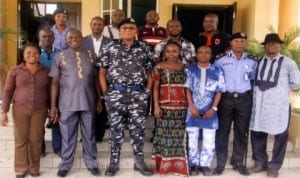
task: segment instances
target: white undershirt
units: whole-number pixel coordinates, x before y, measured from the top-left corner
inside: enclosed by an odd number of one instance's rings
[[[206,67],[202,67],[198,65],[198,67],[199,67],[201,71],[200,86],[200,93],[201,97],[203,97],[205,93],[206,78],[206,69],[210,66]]]
[[[97,57],[99,57],[100,53],[100,48],[102,41],[102,34],[98,40],[94,37],[91,35],[93,43],[94,49],[96,51],[94,51]]]

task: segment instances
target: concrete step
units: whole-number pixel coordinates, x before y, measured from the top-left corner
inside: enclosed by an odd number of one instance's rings
[[[41,158],[41,167],[44,168],[53,168],[57,167],[60,162],[61,159],[55,154],[51,152],[47,152],[46,156]],[[287,168],[291,168],[300,167],[300,154],[289,151],[289,152],[286,153],[286,156],[282,167]],[[9,168],[13,167],[14,163],[14,152],[10,150],[6,151],[2,151],[2,155],[0,158],[0,167]],[[125,151],[123,150],[121,154],[120,165],[121,168],[133,168],[134,163],[134,159],[132,151]],[[98,151],[97,157],[98,163],[100,168],[105,168],[108,166],[110,153],[109,151]],[[73,167],[76,168],[85,168],[85,166],[84,161],[82,156],[82,152],[78,151],[77,151],[75,155],[74,163]],[[151,152],[145,152],[145,160],[146,164],[150,165],[151,163]],[[247,165],[253,165],[254,163],[252,159],[252,154],[248,154],[247,161]],[[231,168],[230,161],[229,162],[232,152],[229,152],[228,157],[228,161],[226,167],[227,168]],[[213,166],[214,168],[216,164],[216,160],[214,160]],[[271,157],[272,153],[268,151],[269,157]]]
[[[13,167],[14,163],[14,144],[13,129],[11,121],[8,127],[1,127],[0,132],[0,149],[1,153],[0,162],[0,167],[7,168]],[[60,158],[52,152],[51,139],[51,130],[46,129],[45,140],[46,138],[46,156],[41,159],[41,168],[56,168],[60,162]],[[130,141],[128,130],[125,130],[125,137],[124,142],[122,147],[121,162],[121,168],[133,168],[134,161]],[[108,164],[110,154],[108,142],[109,134],[108,129],[105,134],[104,139],[102,143],[97,143],[98,155],[98,162],[100,168],[106,168]],[[145,140],[144,154],[145,152],[146,163],[150,164],[151,155],[152,149],[152,143],[149,142],[149,140],[152,135],[153,121],[153,117],[148,117],[145,132],[146,137]],[[287,154],[284,162],[283,167],[289,168],[300,167],[300,153],[293,153],[293,144],[290,142],[288,142],[287,150]],[[82,143],[78,141],[77,146],[77,150],[75,156],[74,164],[74,168],[85,168],[84,162],[82,158]],[[267,149],[271,158],[271,152],[273,145],[274,137],[270,136],[268,140]],[[252,149],[249,141],[248,150],[248,157],[247,161],[250,165],[254,163],[251,158],[252,154]],[[228,157],[229,159],[232,151],[232,147],[233,137],[231,133],[229,147],[229,155]],[[226,168],[231,168],[230,164],[228,163]]]

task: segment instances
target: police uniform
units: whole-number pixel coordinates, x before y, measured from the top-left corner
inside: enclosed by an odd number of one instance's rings
[[[89,57],[88,53],[82,50],[76,51],[70,48],[69,48],[59,53],[55,58],[49,74],[51,77],[59,80],[59,93],[58,102],[60,114],[59,124],[62,137],[61,155],[62,159],[59,165],[59,170],[65,170],[67,171],[71,169],[74,159],[76,148],[78,127],[79,123],[82,135],[83,157],[87,168],[98,168],[96,156],[97,156],[97,151],[93,128],[93,123],[96,106],[95,96],[96,94],[96,87],[95,83],[96,71],[95,60]]]
[[[56,26],[57,25],[52,25],[54,26],[50,29],[53,31],[54,35],[55,38],[53,43],[53,47],[60,50],[67,49],[67,45],[65,41],[67,32],[69,31],[69,27],[67,25],[64,31],[63,32],[59,32]],[[65,9],[58,9],[54,11],[53,16],[54,17],[58,14],[66,14],[64,15],[68,16],[68,11]]]
[[[149,97],[150,91],[146,90],[144,84],[147,79],[147,71],[152,69],[153,58],[153,54],[150,47],[145,42],[139,41],[134,41],[133,45],[129,47],[121,40],[113,40],[108,45],[103,48],[103,52],[97,65],[102,68],[107,68],[107,73],[106,77],[108,84],[108,89],[104,95],[110,127],[110,136],[109,140],[111,151],[111,163],[119,165],[120,152],[124,134],[123,133],[125,127],[123,122],[124,116],[128,116],[129,126],[129,131],[134,154],[136,160],[143,160],[144,158],[143,152],[144,142],[144,138],[145,120],[148,97]]]
[[[225,78],[226,92],[222,94],[218,112],[220,118],[219,121],[219,128],[216,134],[216,144],[217,166],[216,170],[220,174],[223,172],[227,159],[229,135],[231,129],[232,121],[234,124],[234,134],[233,151],[231,159],[231,163],[237,171],[238,170],[241,174],[247,174],[247,170],[245,168],[244,161],[247,149],[246,147],[248,142],[247,138],[252,102],[252,88],[251,81],[254,81],[257,64],[256,60],[255,60],[245,53],[243,53],[241,58],[237,59],[233,51],[229,51],[214,62],[223,69]],[[234,34],[231,39],[240,38],[246,38],[245,34]]]

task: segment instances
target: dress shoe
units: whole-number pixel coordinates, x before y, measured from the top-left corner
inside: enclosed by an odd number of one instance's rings
[[[247,169],[244,165],[238,165],[234,164],[233,166],[233,170],[239,171],[238,172],[242,175],[249,175],[249,173]]]
[[[273,178],[277,178],[279,174],[278,171],[279,170],[272,169],[268,169],[267,172],[267,176]]]
[[[142,175],[148,176],[153,175],[153,172],[145,165],[144,161],[139,161],[139,162],[134,164],[134,169],[135,171],[139,171]]]
[[[100,174],[100,172],[98,168],[88,168],[88,172],[89,170],[91,174],[95,176],[101,175]]]
[[[208,176],[212,175],[212,171],[211,170],[209,167],[201,167],[201,169],[203,173],[204,176]]]
[[[224,169],[225,168],[220,167],[216,167],[213,173],[215,175],[221,175],[223,173]]]
[[[248,172],[251,174],[254,173],[258,173],[266,170],[266,167],[264,166],[254,166],[250,168],[248,168]]]
[[[199,174],[199,170],[197,166],[193,166],[189,168],[189,173],[191,176],[195,176]]]
[[[16,175],[16,178],[25,178],[25,174],[18,174],[20,175]]]
[[[65,177],[67,175],[68,171],[69,170],[60,170],[57,172],[57,176],[60,177]]]
[[[112,163],[111,162],[105,172],[105,175],[108,176],[115,176],[116,172],[119,170],[119,166],[116,164]]]
[[[59,156],[61,159],[61,152],[62,151],[58,150],[54,152],[56,153],[55,154]]]
[[[38,172],[32,172],[30,173],[29,173],[31,177],[39,177],[40,175],[40,173]]]

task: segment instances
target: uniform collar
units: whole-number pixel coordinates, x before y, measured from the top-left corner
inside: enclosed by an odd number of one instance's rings
[[[236,57],[232,50],[230,50],[227,54],[228,57],[236,59]],[[246,59],[247,57],[247,53],[245,52],[243,52],[241,59]]]

